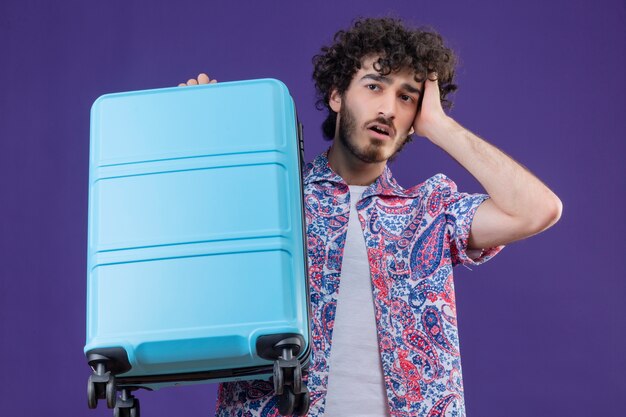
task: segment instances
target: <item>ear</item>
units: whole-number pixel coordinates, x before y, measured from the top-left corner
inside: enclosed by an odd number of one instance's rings
[[[329,97],[329,105],[332,110],[336,113],[340,113],[339,112],[341,108],[341,102],[342,98],[337,89],[333,89]]]
[[[409,131],[408,134],[408,135],[412,135],[415,131],[413,127],[414,126],[412,126]]]

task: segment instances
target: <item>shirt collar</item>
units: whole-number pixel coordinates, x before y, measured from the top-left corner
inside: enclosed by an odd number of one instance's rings
[[[328,150],[319,155],[311,162],[306,165],[304,175],[304,184],[310,184],[320,182],[329,182],[348,190],[348,186],[342,177],[332,170],[328,162]],[[374,195],[405,197],[414,197],[417,193],[410,190],[406,190],[398,184],[392,175],[391,169],[385,164],[384,172],[364,191],[362,198]]]

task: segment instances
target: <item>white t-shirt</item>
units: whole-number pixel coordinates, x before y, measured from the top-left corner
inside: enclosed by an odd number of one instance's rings
[[[356,209],[356,205],[367,186],[350,186],[350,210],[348,228],[343,257],[339,290],[332,339],[332,345],[329,362],[329,374],[324,417],[381,417],[389,415],[377,337],[371,279],[364,237]]]

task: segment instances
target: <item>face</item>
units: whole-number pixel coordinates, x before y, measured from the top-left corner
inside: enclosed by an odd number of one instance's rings
[[[377,60],[378,56],[365,59],[362,66],[353,78],[347,90],[340,96],[336,91],[331,94],[330,101],[331,108],[338,113],[339,128],[337,137],[344,151],[360,161],[367,163],[377,163],[387,161],[400,151],[413,131],[412,127],[417,111],[418,103],[424,84],[414,81],[414,72],[410,70],[403,70],[383,76],[374,69],[373,65]]]

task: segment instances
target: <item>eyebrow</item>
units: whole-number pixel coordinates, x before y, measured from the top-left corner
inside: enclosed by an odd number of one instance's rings
[[[369,79],[376,81],[381,82],[387,85],[391,85],[392,81],[389,77],[378,74],[365,74],[360,80]],[[411,93],[416,93],[420,96],[422,95],[422,91],[407,83],[404,83],[400,86]]]

